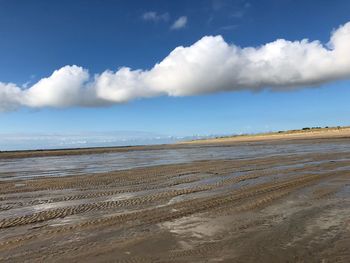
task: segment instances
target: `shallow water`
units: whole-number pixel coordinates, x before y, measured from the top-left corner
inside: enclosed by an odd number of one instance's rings
[[[278,155],[303,154],[304,153],[350,152],[350,140],[344,140],[340,141],[318,141],[314,143],[307,142],[289,143],[275,143],[271,144],[257,143],[252,143],[244,145],[218,146],[197,146],[189,148],[173,149],[148,150],[110,153],[66,156],[43,157],[10,159],[0,159],[0,181],[19,179],[25,179],[43,176],[63,176],[105,172],[157,165],[183,163],[200,160],[257,158],[262,157]]]

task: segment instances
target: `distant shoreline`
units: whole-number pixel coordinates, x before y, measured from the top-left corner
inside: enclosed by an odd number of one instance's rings
[[[201,139],[184,142],[181,143],[188,144],[208,144],[217,143],[238,142],[242,142],[263,141],[267,140],[296,139],[312,139],[335,138],[350,138],[350,126],[344,127],[327,127],[323,128],[319,127],[313,128],[305,128],[298,130],[292,130],[275,132],[254,134],[249,134],[219,137],[207,139]]]
[[[241,135],[229,136],[206,139],[201,139],[189,141],[184,141],[173,144],[145,145],[131,146],[99,147],[80,148],[60,149],[54,149],[7,151],[0,151],[0,159],[27,158],[38,157],[61,156],[79,155],[88,154],[102,154],[118,152],[140,151],[144,151],[168,149],[178,149],[190,147],[199,147],[202,145],[218,146],[228,144],[244,143],[264,141],[292,140],[323,139],[333,139],[350,138],[350,127],[332,127],[328,128],[305,128],[301,130],[294,130],[248,135]]]

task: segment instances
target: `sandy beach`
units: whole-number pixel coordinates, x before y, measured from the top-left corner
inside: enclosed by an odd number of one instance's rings
[[[208,0],[204,1],[80,0],[71,1],[23,0],[0,0],[0,263],[350,263],[350,1]]]
[[[196,140],[185,142],[191,144],[214,144],[236,142],[248,142],[261,141],[284,140],[289,140],[312,139],[317,139],[340,138],[350,138],[350,127],[341,127],[337,128],[333,127],[331,128],[327,128],[311,129],[301,130],[285,131],[269,133],[265,133],[250,135],[244,135],[230,136],[218,138],[210,139]]]
[[[298,134],[288,135],[288,140],[266,135],[255,141],[228,142],[220,140],[171,145],[105,149],[95,149],[86,156],[87,150],[72,150],[65,155],[63,151],[2,153],[0,180],[0,262],[7,262],[331,262],[350,262],[350,252],[348,248],[350,240],[350,141],[347,137],[349,129],[334,137],[315,137],[308,135],[301,140]],[[99,157],[103,157],[101,166],[91,166]],[[124,165],[117,169],[114,165],[115,160]],[[50,162],[60,164],[53,170]],[[43,169],[43,163],[49,164]]]

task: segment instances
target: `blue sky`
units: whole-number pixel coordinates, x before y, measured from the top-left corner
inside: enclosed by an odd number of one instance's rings
[[[107,69],[115,71],[124,65],[134,69],[149,69],[169,55],[172,50],[179,46],[190,46],[204,36],[213,35],[222,35],[225,41],[241,47],[257,47],[277,39],[296,40],[307,38],[311,41],[318,40],[324,43],[328,42],[332,31],[350,20],[350,1],[299,1],[285,0],[251,1],[210,0],[204,1],[106,1],[88,0],[80,1],[0,0],[0,82],[11,83],[24,87],[32,85],[42,78],[50,76],[53,71],[67,65],[78,65],[89,70],[90,75],[99,74]],[[0,113],[0,133],[62,133],[128,131],[141,131],[180,136],[199,134],[226,134],[246,132],[255,132],[299,128],[307,126],[350,125],[350,109],[348,102],[350,97],[349,80],[337,80],[311,88],[286,91],[256,91],[244,90],[232,92],[219,92],[181,97],[158,96],[151,98],[137,98],[129,102],[105,107],[32,108],[24,107],[11,111]],[[187,23],[182,28],[170,29],[180,16],[187,17]],[[146,20],[143,16],[148,12],[155,12],[159,18]]]

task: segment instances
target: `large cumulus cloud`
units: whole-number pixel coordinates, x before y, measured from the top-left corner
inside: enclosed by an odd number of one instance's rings
[[[92,77],[87,70],[78,66],[66,66],[54,71],[52,75],[42,79],[28,88],[20,87],[12,83],[0,83],[0,111],[13,110],[22,106],[35,108],[50,107],[95,106],[108,105],[127,102],[131,100],[165,95],[172,96],[185,96],[226,91],[272,89],[277,91],[312,86],[336,80],[350,78],[350,22],[333,31],[329,43],[323,44],[318,41],[310,41],[306,39],[299,41],[290,41],[282,39],[257,47],[251,47],[241,48],[232,44],[228,44],[221,36],[206,36],[189,47],[177,47],[165,58],[149,70],[133,70],[127,67],[123,67],[114,72],[108,70]]]

